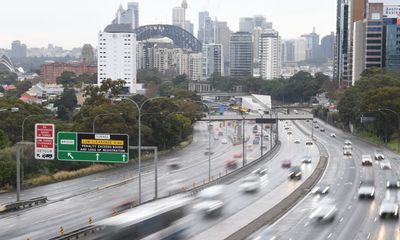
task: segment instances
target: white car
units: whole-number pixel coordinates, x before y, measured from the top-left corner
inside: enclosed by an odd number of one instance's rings
[[[353,143],[349,140],[345,140],[344,145],[346,145],[351,146],[352,144]]]
[[[336,136],[336,134],[334,133],[332,133],[329,135],[333,138],[337,137]]]
[[[362,165],[371,165],[372,167],[372,159],[371,155],[362,155]]]
[[[307,146],[312,145],[313,145],[313,142],[311,140],[307,140],[306,143]]]
[[[227,144],[228,143],[227,139],[223,138],[222,140],[221,138],[221,143],[223,144]]]
[[[399,207],[398,203],[393,196],[388,198],[385,198],[381,204],[379,212],[379,216],[382,218],[388,217],[392,217],[397,219],[399,216]]]
[[[377,160],[384,160],[385,158],[384,154],[381,152],[376,152],[374,156],[374,159]]]
[[[222,211],[225,203],[224,198],[225,186],[223,185],[216,185],[211,187],[210,187],[203,190],[197,195],[197,203],[193,206],[194,210],[195,210],[202,214],[206,216],[210,215],[214,215],[218,216],[222,215]]]
[[[239,187],[243,192],[257,192],[260,187],[260,177],[252,174],[244,178],[241,183]]]
[[[295,138],[294,143],[299,144],[300,142],[300,140],[299,139],[296,139]]]
[[[384,161],[380,162],[380,168],[385,170],[389,170],[391,169],[391,165],[389,161],[385,160],[387,161]]]
[[[314,187],[312,191],[313,194],[325,195],[326,194],[329,192],[330,186],[328,185],[318,185]]]
[[[336,216],[338,210],[336,206],[337,205],[324,203],[322,204],[321,204],[313,211],[309,217],[310,219],[311,220],[323,222],[333,222]]]
[[[313,161],[312,160],[311,156],[304,156],[303,158],[302,156],[301,163],[307,164],[309,164]]]
[[[369,182],[362,182],[360,185],[358,192],[358,195],[360,199],[366,198],[373,199],[375,198],[375,188],[373,183]]]

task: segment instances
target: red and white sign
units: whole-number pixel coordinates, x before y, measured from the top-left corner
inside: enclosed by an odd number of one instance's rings
[[[35,159],[40,160],[54,160],[55,156],[55,128],[54,124],[35,124]]]

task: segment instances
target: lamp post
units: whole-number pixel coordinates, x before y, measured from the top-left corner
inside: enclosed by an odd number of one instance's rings
[[[263,123],[261,123],[261,142],[260,153],[262,158],[263,154],[263,139],[264,135],[263,134],[264,130],[263,127]],[[259,111],[259,114],[262,119],[264,118],[264,116],[265,112],[263,111]],[[270,141],[272,141],[272,136],[270,136]]]
[[[23,119],[22,126],[21,141],[24,142],[24,138],[25,124],[26,120],[30,119],[28,118],[36,117],[49,116],[53,116],[53,114],[32,114],[34,115],[29,115]]]
[[[242,166],[244,167],[246,162],[245,151],[245,122],[246,116],[244,112],[241,112],[242,120],[242,146],[243,144],[242,149],[242,155],[243,159]]]
[[[400,114],[397,112],[391,109],[386,108],[377,109],[380,111],[388,111],[396,115],[398,120],[398,131],[397,136],[398,134],[397,138],[398,137],[397,147],[399,152],[400,152]]]
[[[166,97],[154,97],[146,100],[140,105],[133,100],[129,98],[125,98],[123,99],[128,100],[133,103],[136,108],[137,108],[138,114],[138,128],[139,126],[138,132],[139,130],[138,137],[138,173],[139,185],[139,189],[138,203],[141,204],[141,116],[142,118],[141,114],[143,106],[147,103],[154,100],[164,98]]]
[[[99,117],[104,116],[108,116],[117,115],[121,116],[124,114],[122,113],[108,113],[104,114],[99,114],[94,117],[92,125],[92,132],[95,133],[96,119]]]

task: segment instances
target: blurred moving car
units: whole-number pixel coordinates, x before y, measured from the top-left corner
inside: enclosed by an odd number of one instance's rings
[[[219,136],[223,136],[224,135],[222,131],[221,130],[218,134]]]
[[[312,212],[310,216],[309,215],[310,220],[321,222],[333,222],[336,216],[338,209],[335,204],[327,203],[320,203],[318,207]]]
[[[136,206],[136,201],[134,200],[128,200],[124,202],[122,202],[122,203],[112,207],[112,215],[114,216],[119,214],[123,212]]]
[[[313,143],[311,140],[307,140],[306,142],[306,146],[310,146],[314,144]]]
[[[325,132],[325,129],[324,128],[320,128],[320,132]]]
[[[174,159],[169,159],[167,163],[168,168],[172,170],[181,168],[182,163],[180,159],[178,158],[172,158]]]
[[[289,175],[288,175],[290,179],[299,180],[300,180],[302,176],[302,172],[300,167],[298,166],[295,166],[291,167],[289,171]]]
[[[239,186],[240,189],[245,192],[255,192],[259,189],[261,184],[260,182],[260,178],[258,175],[252,174],[244,178]]]
[[[291,166],[291,160],[282,160],[281,163],[281,167],[286,168],[290,168]]]
[[[221,216],[225,201],[224,197],[225,187],[224,185],[216,185],[205,189],[198,193],[197,198],[197,202],[193,207],[194,209],[205,216]]]
[[[384,160],[385,158],[384,154],[378,150],[375,152],[374,159],[377,160]]]
[[[255,170],[251,173],[254,174],[256,174],[262,176],[266,174],[267,174],[268,170],[265,168],[259,168]]]
[[[238,161],[236,160],[227,160],[225,164],[226,168],[232,169],[236,169],[238,165]]]
[[[318,123],[317,120],[313,120],[313,123]]]
[[[330,186],[328,185],[318,185],[314,187],[312,191],[313,194],[325,195],[326,194],[329,192]]]
[[[308,164],[312,162],[312,160],[311,156],[304,156],[303,158],[302,156],[301,163],[303,163]]]
[[[352,144],[353,143],[349,140],[345,140],[344,145],[348,145],[351,146]]]
[[[242,153],[240,152],[235,152],[233,155],[234,158],[241,158],[242,157]]]
[[[351,156],[352,154],[352,146],[346,145],[343,147],[343,155],[347,156]]]
[[[248,151],[252,151],[253,149],[253,145],[251,144],[247,144],[247,147],[246,147]]]
[[[334,133],[332,133],[329,135],[333,138],[337,137],[336,136],[336,134]]]
[[[390,217],[395,218],[399,218],[399,205],[395,198],[393,197],[388,197],[383,200],[380,206],[379,215],[382,218]]]
[[[365,182],[361,182],[360,187],[359,185],[358,195],[360,199],[368,198],[369,199],[374,199],[375,197],[375,187],[373,182],[371,181],[367,181]]]
[[[224,139],[221,139],[221,143],[223,144],[227,144],[228,142],[226,138],[222,138]]]
[[[389,170],[391,169],[391,165],[389,161],[387,160],[383,160],[385,161],[380,162],[380,168],[384,170]]]
[[[256,138],[253,140],[253,144],[257,145],[260,144],[260,138]]]
[[[363,155],[361,156],[362,160],[362,165],[367,166],[372,166],[372,159],[371,155]]]
[[[288,130],[287,133],[288,135],[292,135],[292,131],[290,130]]]
[[[315,125],[314,128],[318,129],[319,127],[319,125]]]
[[[392,178],[388,178],[386,184],[386,188],[400,188],[400,180],[396,177],[390,177]]]
[[[295,138],[294,143],[299,144],[300,142],[300,140],[299,139],[296,139]]]

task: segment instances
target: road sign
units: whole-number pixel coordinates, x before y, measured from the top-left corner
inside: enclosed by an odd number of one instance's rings
[[[125,134],[106,134],[88,133],[66,132],[58,132],[57,156],[59,160],[66,161],[86,161],[95,162],[118,163],[128,163],[129,159],[129,137]]]
[[[273,124],[277,122],[277,120],[275,119],[257,118],[256,121],[256,123],[260,123]]]
[[[40,160],[54,160],[55,156],[55,128],[54,124],[45,124],[39,123],[41,124],[35,124],[35,159]]]

